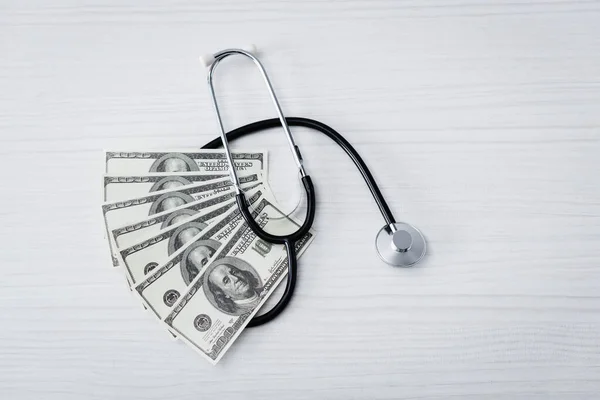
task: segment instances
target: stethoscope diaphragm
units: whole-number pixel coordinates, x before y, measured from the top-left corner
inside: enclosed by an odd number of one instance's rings
[[[425,239],[421,232],[409,224],[403,223],[392,223],[394,224],[384,226],[379,232],[376,238],[376,249],[381,259],[389,265],[400,267],[409,267],[414,265],[422,259],[426,252],[426,244]]]

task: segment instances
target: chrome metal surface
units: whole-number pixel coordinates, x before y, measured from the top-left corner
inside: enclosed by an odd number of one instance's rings
[[[395,223],[389,226],[385,225],[378,233],[376,239],[376,249],[381,259],[389,265],[401,267],[409,267],[414,265],[422,259],[426,252],[426,242],[424,236],[417,229],[410,225],[405,223]]]
[[[295,162],[299,170],[302,177],[306,176],[301,155],[299,149],[296,145],[278,100],[266,71],[261,63],[256,56],[251,53],[241,49],[227,49],[214,54],[215,61],[209,66],[208,77],[208,83],[212,99],[212,103],[216,113],[222,140],[226,153],[227,159],[230,165],[230,176],[238,193],[241,193],[239,183],[233,161],[222,120],[213,84],[213,75],[216,68],[222,60],[231,55],[242,55],[252,60],[258,69],[266,85],[271,99],[275,107],[276,111],[285,133]]]

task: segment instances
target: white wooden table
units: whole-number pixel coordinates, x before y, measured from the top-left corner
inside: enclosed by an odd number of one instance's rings
[[[600,397],[600,1],[508,1],[464,2],[452,0],[408,1],[165,1],[1,0],[0,5],[0,178],[2,184],[0,238],[0,399],[316,399],[588,399]],[[317,239],[301,261],[298,293],[286,313],[269,326],[245,332],[216,368],[182,344],[171,340],[128,293],[121,275],[109,267],[99,216],[102,149],[198,147],[216,135],[216,126],[198,54],[256,42],[288,116],[319,118],[339,130],[358,148],[372,170],[398,219],[416,224],[429,238],[430,255],[415,269],[394,269],[380,262],[374,250],[374,236],[384,222],[350,161],[326,138],[297,129],[296,134],[318,189]],[[219,87],[229,128],[274,115],[255,71],[245,63],[231,61],[219,73]],[[239,141],[235,148],[269,148],[272,183],[281,195],[293,187],[293,169],[283,134],[272,132]]]

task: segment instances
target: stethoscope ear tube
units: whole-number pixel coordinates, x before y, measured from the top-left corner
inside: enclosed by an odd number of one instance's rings
[[[276,317],[285,307],[290,300],[295,287],[296,277],[296,242],[308,233],[313,223],[316,203],[313,183],[305,171],[300,151],[295,142],[269,78],[262,64],[253,53],[242,49],[227,49],[214,54],[207,65],[208,71],[207,79],[212,101],[221,135],[221,139],[229,166],[229,171],[232,183],[236,191],[236,199],[238,207],[245,221],[251,230],[261,239],[274,244],[284,244],[287,250],[288,258],[288,282],[283,296],[273,309],[250,322],[250,326],[257,326],[265,323]],[[295,162],[297,166],[306,191],[308,207],[304,222],[295,232],[285,235],[274,235],[264,231],[254,219],[239,183],[235,165],[228,143],[228,135],[225,130],[221,116],[213,82],[214,71],[218,64],[226,58],[234,55],[240,55],[249,59],[254,63],[263,79],[274,106],[279,122],[283,128]]]
[[[286,287],[282,296],[275,306],[265,313],[255,317],[249,322],[248,327],[254,327],[267,323],[279,315],[284,309],[290,301],[295,289],[297,277],[297,266],[296,243],[306,235],[310,230],[314,221],[316,206],[316,199],[314,187],[311,177],[307,175],[301,178],[304,186],[307,198],[307,210],[305,219],[301,226],[293,233],[286,235],[274,235],[264,231],[255,220],[249,208],[248,203],[243,193],[237,194],[236,197],[237,204],[244,220],[251,230],[261,239],[271,243],[282,244],[286,247],[288,267]]]
[[[320,132],[326,135],[342,148],[353,161],[366,183],[383,217],[385,224],[380,233],[376,244],[378,252],[383,261],[391,265],[402,266],[410,266],[419,261],[426,252],[426,244],[423,235],[419,232],[414,233],[408,230],[412,234],[410,245],[403,249],[402,242],[396,243],[406,235],[400,233],[394,237],[395,232],[407,231],[398,226],[390,209],[367,166],[352,145],[339,133],[327,125],[312,119],[297,117],[289,117],[285,119],[289,126],[299,126],[309,128]],[[248,326],[258,326],[270,321],[278,315],[289,302],[294,291],[297,275],[295,253],[294,243],[284,241],[289,257],[292,253],[295,258],[288,258],[289,262],[287,282],[284,294],[275,307],[266,313],[253,319]],[[251,123],[228,132],[225,137],[231,141],[252,133],[283,126],[279,118],[272,118]],[[307,221],[313,222],[315,210],[315,197],[313,183],[309,176],[304,176],[302,180],[309,200],[305,222],[298,232],[299,236],[294,235],[294,241],[302,237],[303,227],[310,226]],[[245,198],[242,194],[237,200],[239,208],[246,221],[257,226],[249,211]],[[220,147],[224,144],[221,138],[216,138],[202,147],[206,149],[215,149]],[[254,229],[258,236],[265,240],[269,234],[259,229]],[[306,232],[311,228],[304,228]],[[242,201],[244,206],[239,206]]]
[[[235,189],[238,208],[249,228],[261,239],[270,243],[285,245],[287,253],[288,271],[287,285],[283,296],[273,308],[266,313],[252,319],[247,326],[258,326],[270,321],[280,313],[290,301],[295,288],[297,272],[296,243],[309,232],[314,220],[316,204],[314,186],[304,167],[301,154],[288,126],[303,126],[319,131],[329,137],[344,150],[354,163],[364,179],[386,223],[377,238],[377,250],[383,260],[391,265],[408,266],[418,262],[425,252],[425,244],[424,237],[412,227],[396,223],[395,219],[366,164],[348,141],[336,131],[323,123],[305,118],[285,118],[278,100],[265,69],[252,50],[236,49],[227,49],[204,58],[203,62],[208,70],[207,78],[211,96],[220,131],[222,137],[206,144],[203,148],[215,148],[222,144],[224,148],[229,167],[230,178]],[[247,134],[279,126],[283,128],[295,162],[298,167],[307,197],[307,210],[304,222],[295,232],[285,235],[274,235],[264,231],[255,220],[249,209],[248,203],[240,186],[233,158],[227,142]],[[216,67],[225,58],[234,55],[241,55],[251,60],[259,70],[279,118],[255,122],[226,133],[221,116],[213,82],[213,75]]]
[[[394,224],[396,221],[372,174],[358,153],[350,143],[338,132],[329,126],[321,122],[312,119],[300,117],[285,117],[286,121],[289,126],[304,127],[317,131],[327,136],[343,149],[356,166],[368,187],[381,213],[386,225]],[[251,123],[235,129],[227,133],[226,137],[228,141],[232,141],[250,134],[269,129],[278,128],[282,126],[281,121],[277,118],[272,118]],[[216,149],[223,146],[222,138],[218,137],[203,146],[202,149]]]
[[[285,235],[274,235],[267,232],[262,229],[255,220],[249,208],[248,203],[243,193],[237,194],[236,199],[238,207],[246,223],[259,238],[268,242],[278,244],[284,244],[287,242],[297,242],[308,233],[314,221],[316,205],[316,199],[314,187],[311,177],[307,175],[301,178],[305,189],[307,200],[307,209],[305,219],[301,226],[295,232]]]
[[[247,327],[254,327],[262,325],[274,319],[286,308],[292,297],[295,289],[297,278],[297,256],[295,247],[295,243],[289,242],[285,242],[285,245],[287,254],[288,270],[285,290],[282,296],[275,306],[265,313],[254,317],[248,324]]]

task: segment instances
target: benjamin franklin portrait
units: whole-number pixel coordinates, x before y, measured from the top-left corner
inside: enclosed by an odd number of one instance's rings
[[[154,183],[149,192],[161,191],[159,190],[175,189],[182,186],[191,185],[192,182],[180,176],[168,176],[170,177],[165,177]]]
[[[190,221],[179,226],[172,234],[169,240],[168,247],[168,255],[172,254],[192,239],[208,226],[206,223],[197,221]]]
[[[158,159],[154,162],[150,168],[150,172],[180,172],[199,171],[197,163],[192,159],[186,155],[181,153],[168,153]]]
[[[227,256],[212,263],[203,278],[204,282],[203,286],[205,295],[208,299],[216,308],[225,313],[231,315],[240,315],[252,311],[259,304],[261,299],[260,294],[262,287],[259,275],[251,265],[241,259]]]
[[[188,286],[194,278],[198,275],[207,264],[210,259],[214,254],[221,244],[217,241],[212,239],[205,239],[203,240],[199,240],[191,244],[184,252],[180,264],[180,268],[183,280]]]
[[[190,203],[194,201],[194,198],[188,194],[179,192],[167,192],[155,200],[150,209],[149,216],[155,214]]]
[[[194,216],[198,211],[190,209],[183,209],[172,212],[164,221],[161,226],[161,229],[164,229],[172,225],[175,225],[181,222],[188,220]]]

